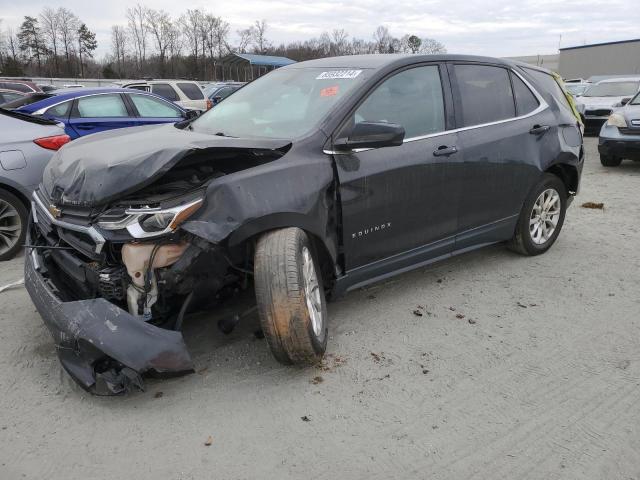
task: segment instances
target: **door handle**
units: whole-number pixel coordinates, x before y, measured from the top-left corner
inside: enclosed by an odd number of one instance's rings
[[[534,127],[529,130],[529,133],[535,135],[540,135],[546,133],[550,128],[550,126],[546,125],[534,125]]]
[[[456,146],[450,146],[442,145],[437,148],[433,153],[434,156],[449,156],[454,154],[458,152],[458,150]]]

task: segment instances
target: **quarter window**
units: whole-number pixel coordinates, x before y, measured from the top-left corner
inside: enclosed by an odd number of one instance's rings
[[[72,101],[68,101],[52,107],[48,109],[45,113],[46,115],[51,116],[63,118],[68,116],[71,105],[72,105]]]
[[[354,123],[366,121],[395,123],[405,128],[405,139],[444,131],[445,127],[443,93],[438,66],[425,66],[406,70],[395,75],[386,80],[371,93],[367,99],[360,105],[355,113]]]
[[[179,97],[177,93],[171,85],[164,83],[159,84],[152,84],[152,92],[165,98],[171,101],[178,101]]]
[[[174,118],[181,117],[181,112],[177,109],[165,102],[153,97],[142,95],[134,94],[130,96],[141,118],[142,117],[169,118]]]
[[[204,99],[204,95],[201,88],[197,85],[193,83],[177,83],[178,86],[187,97],[191,100],[200,100]]]
[[[516,101],[517,113],[519,116],[528,114],[538,108],[539,103],[536,97],[522,80],[516,75],[512,73],[512,83]]]
[[[77,104],[78,115],[82,118],[98,118],[121,117],[128,117],[129,114],[120,94],[113,94],[111,95],[98,95],[79,98]]]
[[[459,95],[462,125],[464,127],[489,123],[515,117],[515,105],[508,70],[504,68],[481,65],[455,65],[455,73]]]
[[[526,68],[527,72],[534,77],[537,82],[554,97],[557,102],[562,105],[571,112],[572,108],[563,90],[553,76],[542,71]]]

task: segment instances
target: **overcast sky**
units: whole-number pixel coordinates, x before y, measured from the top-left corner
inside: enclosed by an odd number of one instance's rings
[[[342,1],[278,0],[204,1],[149,0],[139,2],[155,9],[163,9],[177,17],[188,8],[200,8],[222,17],[231,24],[233,44],[236,29],[248,27],[255,19],[266,19],[270,27],[267,36],[274,43],[308,39],[335,28],[345,28],[352,37],[370,39],[376,26],[384,24],[392,34],[399,37],[407,33],[432,37],[444,43],[450,53],[461,53],[503,56],[546,54],[556,52],[562,34],[562,47],[640,37],[640,11],[637,0],[541,0],[532,1],[512,0],[360,0]],[[124,0],[72,0],[52,1],[30,0],[26,1],[0,0],[0,16],[3,28],[19,26],[24,15],[35,16],[46,6],[69,8],[96,32],[99,44],[98,58],[108,52],[110,45],[110,27],[115,24],[125,24],[125,11],[135,2]]]

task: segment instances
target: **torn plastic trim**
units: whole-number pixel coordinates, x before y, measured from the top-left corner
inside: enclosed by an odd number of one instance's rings
[[[102,298],[62,303],[55,294],[55,288],[35,268],[43,263],[37,251],[33,250],[25,256],[25,285],[32,300],[53,337],[60,362],[69,375],[85,390],[97,395],[115,395],[125,393],[133,387],[143,389],[142,375],[147,372],[163,376],[176,376],[194,372],[194,366],[181,333],[156,327],[140,320]]]

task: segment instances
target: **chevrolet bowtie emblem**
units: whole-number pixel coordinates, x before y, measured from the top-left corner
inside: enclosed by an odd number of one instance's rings
[[[57,208],[55,205],[51,204],[50,204],[48,208],[49,213],[55,218],[59,218],[60,217],[62,213],[61,209]]]

